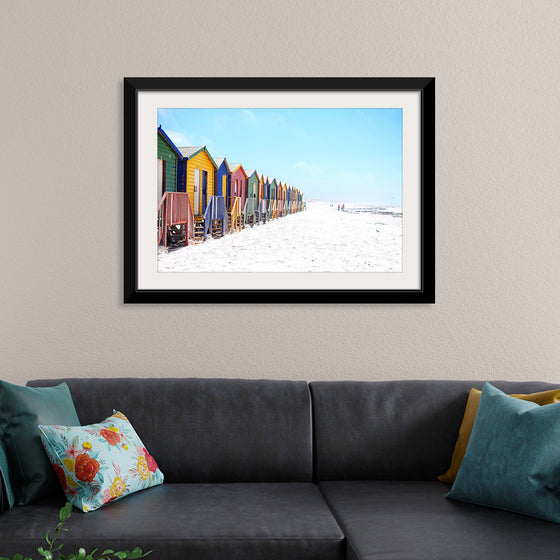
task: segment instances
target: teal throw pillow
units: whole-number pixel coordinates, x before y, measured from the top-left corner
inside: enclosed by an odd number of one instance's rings
[[[113,500],[122,498],[127,495],[162,483],[164,478],[155,460],[147,450],[125,415],[115,411],[113,415],[99,423],[80,427],[54,425],[50,426],[39,426],[42,441],[57,476],[69,501],[75,506],[85,512],[94,510]]]
[[[0,439],[0,511],[5,511],[10,509],[14,506],[15,498],[13,487],[11,482],[10,469],[9,467],[7,450]]]
[[[532,516],[560,524],[560,402],[541,406],[535,403],[510,397],[490,384],[484,383],[478,410],[467,450],[453,487],[446,497],[453,499],[507,510]]]
[[[26,387],[0,381],[0,439],[6,448],[16,503],[24,505],[41,497],[58,490],[59,486],[51,466],[42,446],[39,432],[37,428],[38,424],[59,424],[80,425],[69,389],[66,382],[54,387],[42,387],[38,388]]]

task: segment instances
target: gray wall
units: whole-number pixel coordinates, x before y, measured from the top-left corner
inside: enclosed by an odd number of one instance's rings
[[[2,43],[2,198],[1,378],[18,383],[46,376],[174,376],[275,377],[308,379],[499,378],[560,381],[559,290],[560,133],[558,41],[560,6],[557,0],[457,1],[304,1],[144,2],[4,2],[0,28]],[[123,76],[437,76],[437,305],[200,305],[122,305],[123,125]]]

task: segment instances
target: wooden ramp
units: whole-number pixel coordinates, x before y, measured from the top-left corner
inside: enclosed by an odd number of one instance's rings
[[[173,242],[180,242],[180,238],[183,237],[185,245],[188,245],[190,240],[194,239],[194,218],[189,196],[187,193],[165,192],[158,205],[157,214],[157,244],[162,244],[167,247],[169,236]]]

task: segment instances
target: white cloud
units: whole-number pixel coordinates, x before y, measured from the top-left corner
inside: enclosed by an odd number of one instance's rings
[[[257,123],[257,119],[256,115],[252,112],[248,110],[245,109],[240,112],[242,116],[245,121],[252,124],[256,124]]]
[[[191,136],[192,135],[187,136],[185,133],[176,131],[165,131],[170,138],[177,147],[204,146],[210,147],[213,143],[212,139],[206,136],[201,136],[197,135]]]
[[[194,142],[188,137],[187,137],[185,133],[176,131],[169,130],[168,132],[166,129],[166,133],[177,147],[181,147],[194,146]]]

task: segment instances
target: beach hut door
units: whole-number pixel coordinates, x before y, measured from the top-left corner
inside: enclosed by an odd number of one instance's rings
[[[207,171],[203,171],[202,174],[202,207],[203,213],[206,209],[207,205]]]
[[[200,170],[195,168],[194,173],[194,215],[200,215]]]

